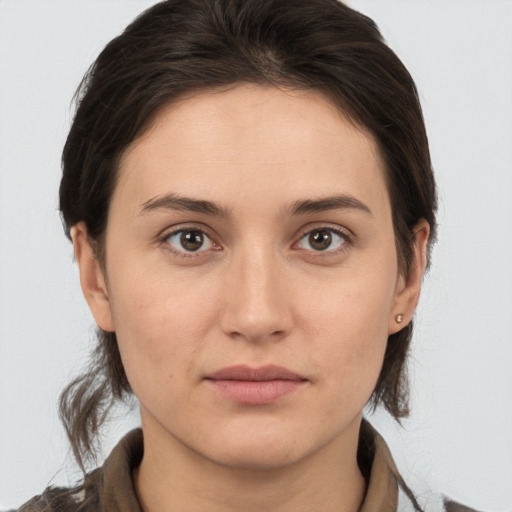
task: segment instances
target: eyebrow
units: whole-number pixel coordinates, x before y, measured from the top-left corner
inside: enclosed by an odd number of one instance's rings
[[[299,215],[311,213],[315,213],[333,210],[357,210],[365,213],[371,216],[374,216],[369,207],[359,200],[352,196],[348,195],[337,195],[313,200],[300,200],[293,203],[290,209],[291,215]]]
[[[229,210],[222,207],[210,201],[191,198],[170,193],[160,196],[154,197],[143,203],[139,214],[142,215],[157,210],[164,210],[185,211],[220,217],[229,217]],[[298,200],[285,210],[287,214],[296,215],[301,215],[321,212],[333,210],[357,210],[373,216],[369,207],[359,200],[352,196],[348,195],[337,195],[316,199],[312,199]]]
[[[190,198],[171,193],[155,197],[143,203],[139,214],[142,215],[157,210],[171,210],[192,212],[221,217],[228,217],[228,210],[221,207],[210,201]]]

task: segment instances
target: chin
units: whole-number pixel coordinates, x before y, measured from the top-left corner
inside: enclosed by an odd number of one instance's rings
[[[301,454],[297,451],[285,446],[281,446],[277,449],[259,445],[257,446],[252,445],[250,446],[239,446],[221,453],[212,454],[211,459],[214,462],[225,467],[251,471],[276,470],[292,465],[302,458]]]
[[[224,432],[220,431],[205,444],[201,447],[196,445],[205,457],[222,466],[250,470],[271,470],[283,468],[294,464],[316,451],[324,444],[320,435],[315,444],[313,439],[304,436],[304,430],[287,428],[282,424],[280,429],[275,426],[264,428],[262,424],[258,429],[253,424],[253,428],[237,429],[236,433],[231,428]]]

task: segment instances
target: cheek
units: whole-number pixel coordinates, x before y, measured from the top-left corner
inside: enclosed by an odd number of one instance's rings
[[[343,312],[337,314],[335,318],[331,317],[330,323],[326,329],[327,333],[320,337],[330,342],[319,344],[318,351],[329,370],[332,374],[341,378],[352,388],[357,387],[366,381],[376,380],[381,367],[388,337],[387,332],[388,323],[387,318],[378,307],[372,307],[367,301],[362,304],[353,300]]]
[[[214,302],[209,300],[200,300],[208,291],[207,283],[199,279],[190,280],[187,275],[170,275],[161,268],[151,268],[147,265],[144,271],[138,270],[142,265],[116,266],[110,277],[110,299],[115,328],[122,359],[129,381],[135,392],[142,387],[157,387],[172,382],[173,386],[178,385],[183,376],[193,371],[193,364],[201,347],[201,340],[205,338],[215,319]]]
[[[387,334],[385,328],[377,329],[373,326],[364,325],[355,321],[339,321],[329,335],[331,343],[320,346],[316,355],[318,363],[322,366],[322,377],[319,381],[320,390],[328,399],[326,403],[327,408],[326,413],[331,419],[333,426],[342,424],[346,417],[353,417],[361,413],[363,408],[369,400],[375,388],[382,367],[387,341]]]
[[[346,402],[352,400],[354,396],[359,396],[364,403],[373,390],[380,372],[387,343],[389,319],[393,305],[395,284],[396,268],[392,259],[380,265],[363,267],[364,271],[359,271],[355,268],[349,269],[329,284],[329,288],[315,292],[316,299],[309,302],[309,337],[317,337],[316,349],[313,355],[319,368],[323,368],[329,378],[324,381],[337,386],[342,392],[336,395],[338,400]]]

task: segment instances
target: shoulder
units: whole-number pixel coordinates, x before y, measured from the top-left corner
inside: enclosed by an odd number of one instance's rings
[[[426,492],[416,493],[409,488],[405,490],[401,485],[399,491],[398,505],[396,509],[397,512],[481,512],[448,498],[443,494],[435,493],[430,491]]]
[[[75,487],[70,488],[56,487],[49,487],[41,494],[34,497],[19,508],[16,512],[94,512],[98,510],[99,496],[100,489],[98,485],[98,477],[101,470],[96,470],[87,475],[83,483]]]
[[[386,491],[381,493],[384,498],[380,498],[383,503],[387,500],[392,493],[390,489],[395,490],[396,500],[391,507],[385,509],[400,512],[477,512],[476,510],[450,499],[444,494],[433,492],[425,481],[414,474],[415,485],[411,487],[410,482],[406,482],[398,470],[391,453],[384,439],[372,425],[364,419],[361,426],[359,459],[369,461],[370,469],[366,468],[366,473],[370,473],[369,486],[372,491],[376,488],[382,488]],[[366,509],[371,510],[377,509],[373,506]],[[379,493],[373,493],[372,499]],[[379,511],[386,507],[380,506]]]
[[[139,464],[142,457],[143,445],[142,430],[135,429],[124,436],[116,446],[102,466],[87,474],[81,484],[70,488],[63,488],[49,487],[41,495],[35,496],[15,512],[89,512],[122,510],[124,512],[142,512],[136,494],[132,477],[132,471]]]
[[[79,510],[83,501],[80,495],[73,492],[73,490],[64,488],[48,488],[40,495],[36,496],[20,507],[16,512],[51,512],[55,511],[64,512],[74,512]]]
[[[444,498],[444,502],[445,512],[478,512],[474,509],[468,507],[457,502],[451,500],[447,498]]]

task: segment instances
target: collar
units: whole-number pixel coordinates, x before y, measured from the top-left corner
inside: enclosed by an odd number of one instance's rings
[[[367,491],[360,512],[396,512],[398,508],[399,496],[403,488],[407,489],[400,476],[386,443],[369,422],[363,419],[360,430],[358,454],[358,462],[367,481]],[[102,469],[102,482],[99,500],[102,511],[115,512],[143,512],[135,491],[135,487],[132,475],[134,469],[141,463],[143,451],[143,439],[142,430],[138,428],[128,433],[113,450],[105,462]]]

